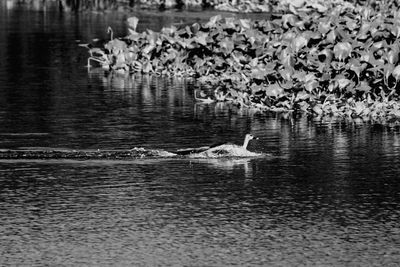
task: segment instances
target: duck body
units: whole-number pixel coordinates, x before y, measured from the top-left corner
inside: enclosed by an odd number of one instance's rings
[[[246,149],[241,146],[233,144],[223,144],[225,145],[221,145],[214,147],[213,147],[201,152],[189,154],[189,157],[194,158],[212,158],[233,157],[254,157],[261,156],[262,154],[254,152],[252,152]]]
[[[254,138],[251,134],[247,134],[244,141],[243,145],[238,145],[230,143],[224,144],[219,144],[211,146],[207,146],[196,148],[182,149],[175,152],[179,155],[187,155],[191,158],[212,158],[235,157],[254,157],[261,156],[261,153],[252,152],[246,149],[250,140]]]

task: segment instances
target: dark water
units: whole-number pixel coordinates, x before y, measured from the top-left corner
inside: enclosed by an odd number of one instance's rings
[[[169,150],[200,146],[225,140],[239,143],[248,131],[260,138],[250,144],[250,149],[271,154],[265,158],[235,160],[143,159],[130,161],[0,160],[0,266],[88,266],[261,266],[398,266],[400,262],[400,135],[397,131],[374,126],[310,121],[306,119],[286,120],[278,116],[257,114],[223,105],[194,105],[193,90],[198,86],[195,81],[152,77],[107,75],[99,71],[87,72],[86,65],[87,51],[77,46],[76,40],[86,43],[93,38],[107,38],[106,29],[110,24],[117,35],[124,35],[126,14],[118,12],[106,13],[60,13],[56,10],[11,5],[9,0],[0,3],[0,148],[128,149],[134,147]],[[179,22],[183,18],[171,14],[167,17],[145,13],[140,27],[158,29],[166,23]],[[191,20],[203,20],[204,16],[190,15]]]

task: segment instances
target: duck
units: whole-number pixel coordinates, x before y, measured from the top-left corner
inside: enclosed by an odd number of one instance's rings
[[[234,157],[255,157],[263,155],[260,153],[252,152],[247,149],[248,145],[251,140],[256,139],[252,134],[246,134],[244,140],[243,145],[238,145],[230,143],[211,145],[213,146],[205,146],[197,148],[179,149],[181,150],[176,151],[176,155],[186,155],[192,158],[211,158]]]

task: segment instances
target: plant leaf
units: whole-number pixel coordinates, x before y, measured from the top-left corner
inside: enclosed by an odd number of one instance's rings
[[[399,65],[395,67],[392,73],[392,75],[398,82],[400,79],[400,65]]]
[[[298,36],[292,40],[292,48],[297,54],[303,47],[307,46],[308,42],[308,39],[301,35]]]
[[[222,16],[221,15],[218,15],[211,17],[207,23],[204,25],[209,28],[215,27],[217,22],[219,22],[222,18]]]
[[[273,84],[271,85],[270,85],[265,89],[266,93],[267,96],[274,97],[278,97],[283,94],[284,90],[284,89],[277,84]]]
[[[339,61],[342,61],[349,57],[352,51],[352,47],[350,43],[348,42],[338,42],[334,47],[334,53],[335,57],[339,59]]]
[[[133,16],[134,17],[131,17],[127,19],[129,27],[134,31],[136,31],[137,25],[139,20],[138,18]]]
[[[234,48],[234,44],[232,40],[227,38],[226,38],[220,42],[220,47],[224,49],[222,50],[227,54],[233,53],[232,52]]]

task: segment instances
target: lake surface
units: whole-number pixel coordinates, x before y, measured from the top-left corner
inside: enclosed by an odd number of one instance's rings
[[[248,159],[141,159],[129,161],[91,160],[0,160],[0,266],[280,266],[398,266],[400,262],[400,131],[377,126],[312,120],[304,117],[292,120],[276,115],[257,114],[226,105],[197,105],[193,100],[194,90],[200,86],[194,80],[139,76],[110,75],[100,71],[86,69],[87,51],[77,44],[91,42],[93,38],[107,39],[106,28],[111,25],[117,37],[126,34],[125,19],[131,15],[123,12],[104,12],[60,13],[57,8],[41,8],[0,1],[0,149],[129,149],[135,147],[172,151],[180,148],[195,147],[223,141],[240,143],[247,132],[260,137],[249,145],[250,150],[267,153],[267,157]],[[206,20],[207,15],[174,13],[154,14],[148,13],[139,14],[139,31],[149,27],[155,31],[168,24]]]

